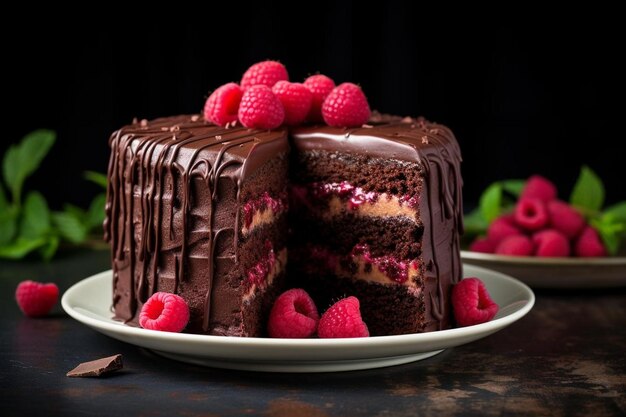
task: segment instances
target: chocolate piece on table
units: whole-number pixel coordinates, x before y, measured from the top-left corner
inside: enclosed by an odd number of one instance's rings
[[[119,370],[123,368],[122,354],[116,354],[116,355],[82,363],[67,373],[66,376],[71,377],[98,377],[104,374],[107,374]]]

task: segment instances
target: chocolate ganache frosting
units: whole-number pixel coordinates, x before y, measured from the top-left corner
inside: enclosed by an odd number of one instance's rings
[[[104,238],[111,243],[113,272],[113,307],[116,319],[130,321],[137,318],[141,306],[155,291],[177,292],[186,284],[192,316],[201,316],[201,323],[196,324],[194,331],[207,332],[211,321],[221,318],[209,315],[228,315],[233,308],[212,308],[211,301],[217,297],[228,303],[229,282],[214,282],[215,275],[238,266],[240,227],[240,204],[246,196],[242,184],[270,159],[288,151],[287,131],[283,130],[259,131],[237,126],[221,127],[209,124],[196,114],[136,122],[119,130],[110,137],[112,153],[108,169],[108,184]]]
[[[234,306],[220,307],[212,304],[237,302],[232,291],[233,283],[219,278],[229,270],[240,268],[241,207],[248,197],[245,182],[271,159],[289,152],[288,130],[284,129],[269,131],[252,130],[237,126],[218,127],[210,124],[196,114],[136,122],[119,130],[110,137],[112,153],[108,169],[109,180],[106,206],[105,239],[111,243],[114,293],[113,306],[116,318],[127,322],[136,320],[142,304],[156,291],[180,292],[182,287],[189,295],[190,309],[200,319],[187,330],[200,333],[213,332],[211,323],[226,322]],[[290,129],[291,144],[295,152],[320,151],[359,154],[375,158],[399,160],[418,165],[423,177],[423,184],[417,205],[419,220],[423,228],[421,258],[423,281],[425,319],[430,330],[446,328],[450,321],[449,292],[452,285],[461,279],[459,235],[462,231],[461,156],[458,144],[451,131],[444,126],[421,119],[403,118],[374,114],[368,124],[358,128],[335,128],[327,126],[303,126]]]

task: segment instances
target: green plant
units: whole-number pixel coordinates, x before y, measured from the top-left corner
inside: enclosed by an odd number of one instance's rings
[[[626,236],[626,201],[604,208],[605,190],[603,182],[595,172],[587,166],[583,166],[569,199],[570,204],[576,207],[599,233],[609,253],[614,254],[618,252],[621,242]],[[465,232],[465,240],[485,234],[490,223],[499,216],[512,210],[525,184],[525,180],[516,180],[497,181],[485,189],[479,200],[479,207],[464,216]]]
[[[105,194],[101,193],[94,198],[89,207],[85,210],[69,204],[65,204],[63,211],[51,211],[43,194],[37,191],[30,191],[23,197],[24,181],[35,172],[55,142],[56,136],[54,131],[41,129],[32,132],[25,136],[20,143],[12,145],[6,152],[2,161],[3,178],[8,194],[0,180],[0,258],[19,259],[36,250],[43,259],[48,260],[54,256],[61,242],[68,242],[72,244],[79,244],[85,242],[92,231],[101,226],[104,216]],[[87,179],[106,188],[106,176],[92,171],[85,174]]]

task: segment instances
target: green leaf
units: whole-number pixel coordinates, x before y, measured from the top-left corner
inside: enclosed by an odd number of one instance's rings
[[[20,168],[21,151],[18,145],[14,144],[9,147],[4,155],[3,164],[3,171],[4,179],[13,197],[13,202],[19,202],[22,184],[25,178]]]
[[[16,207],[12,206],[7,206],[4,210],[0,211],[0,246],[5,245],[12,241],[15,236],[17,231],[18,219],[18,211]]]
[[[603,183],[594,171],[587,166],[583,166],[577,181],[570,197],[570,203],[575,206],[581,209],[585,214],[589,215],[600,210],[604,203],[605,192]]]
[[[49,236],[47,241],[44,245],[39,248],[39,252],[44,260],[47,261],[51,260],[58,248],[60,241],[59,236]]]
[[[90,181],[98,185],[99,185],[106,190],[107,188],[107,176],[104,174],[93,171],[86,171],[84,174],[85,178]]]
[[[42,237],[37,239],[26,239],[20,237],[13,242],[6,245],[0,246],[0,258],[18,259],[22,258],[34,250],[42,246],[46,243],[46,239]]]
[[[508,180],[504,180],[500,181],[503,191],[507,192],[517,198],[520,196],[523,189],[526,183],[526,180],[520,179],[510,179]]]
[[[501,214],[502,194],[502,186],[498,183],[493,183],[483,193],[480,198],[479,205],[483,218],[489,223],[490,223]]]
[[[87,213],[87,218],[86,225],[89,231],[98,227],[101,228],[104,221],[105,213],[106,196],[103,192],[94,198],[91,203]]]
[[[604,215],[601,217],[592,219],[591,224],[599,233],[608,251],[611,255],[615,255],[618,251],[620,244],[620,235],[626,230],[626,226],[624,223],[617,221],[612,215]]]
[[[86,223],[87,221],[87,216],[88,218],[87,212],[83,209],[77,206],[70,204],[65,204],[64,207],[64,211],[75,217],[81,221],[81,223]]]
[[[0,212],[4,211],[8,206],[8,202],[6,198],[6,195],[4,191],[4,188],[0,182]]]
[[[28,194],[22,208],[22,215],[20,229],[20,236],[27,239],[34,239],[45,236],[49,232],[51,227],[50,212],[46,200],[39,192],[33,191]]]
[[[613,223],[609,221],[605,220],[601,219],[592,219],[591,224],[593,228],[597,230],[600,235],[605,246],[611,255],[615,255],[619,249],[620,239],[619,235],[624,229],[624,225],[621,223]]]
[[[626,223],[626,201],[621,202],[609,207],[604,210],[603,215],[606,216],[610,216],[619,222]]]
[[[19,204],[21,200],[21,193],[23,184],[26,178],[36,171],[42,161],[47,154],[54,143],[56,138],[56,133],[50,130],[41,129],[32,132],[26,135],[19,144],[11,146],[5,154],[3,162],[3,172],[4,178],[12,194],[14,204]]]
[[[479,208],[465,215],[463,220],[464,226],[465,235],[475,236],[476,235],[480,235],[485,233],[488,227],[488,222],[484,218]]]
[[[61,237],[73,243],[80,243],[84,241],[87,234],[87,230],[80,220],[71,214],[66,212],[53,212],[52,217],[53,223],[56,227]]]
[[[620,240],[618,236],[614,234],[610,233],[605,233],[602,231],[600,231],[600,235],[605,246],[610,255],[616,255],[619,249],[620,245]]]

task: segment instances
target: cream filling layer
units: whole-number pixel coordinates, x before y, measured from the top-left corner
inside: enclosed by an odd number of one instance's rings
[[[255,297],[258,289],[267,287],[272,284],[273,280],[285,269],[287,262],[287,248],[283,248],[283,249],[279,251],[275,257],[275,261],[272,266],[272,267],[265,278],[264,283],[260,285],[255,283],[251,285],[242,298],[244,302],[248,302],[252,301]]]
[[[404,282],[400,283],[395,282],[376,265],[367,260],[364,256],[360,255],[358,256],[354,256],[352,261],[357,267],[356,273],[351,273],[345,270],[339,265],[335,265],[335,275],[340,277],[382,284],[389,284],[393,283],[407,287],[417,287],[417,280],[419,273],[415,262],[410,262],[407,266],[407,278]]]
[[[271,207],[267,207],[267,208],[255,211],[252,216],[252,219],[249,225],[244,225],[242,228],[242,232],[243,236],[246,236],[254,231],[258,227],[271,223],[275,221],[277,216],[275,211]]]
[[[328,204],[328,210],[320,215],[325,219],[337,216],[345,212],[350,212],[357,216],[372,217],[391,217],[400,216],[410,218],[416,222],[417,216],[417,210],[405,204],[404,205],[398,197],[386,193],[382,193],[376,201],[368,201],[355,205],[351,202],[340,198],[336,196],[331,197]]]

